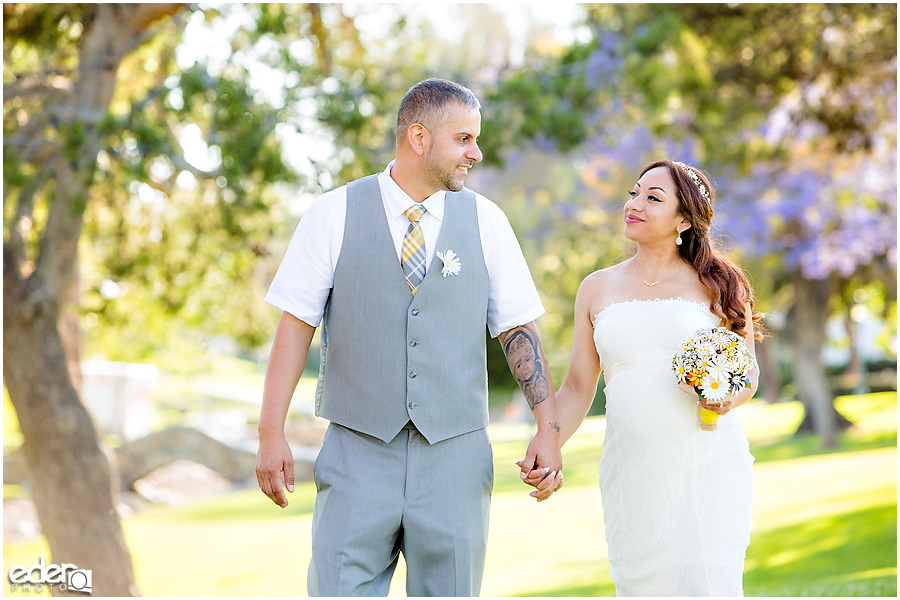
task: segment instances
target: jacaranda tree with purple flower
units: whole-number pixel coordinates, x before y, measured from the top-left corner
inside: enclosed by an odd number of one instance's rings
[[[598,206],[613,210],[620,205],[638,167],[649,159],[667,156],[697,165],[711,174],[720,199],[714,231],[730,239],[734,253],[750,271],[764,311],[783,316],[783,328],[770,319],[772,333],[790,344],[793,378],[812,424],[826,445],[834,445],[839,422],[821,359],[828,316],[846,309],[847,289],[867,283],[881,287],[890,307],[896,304],[896,6],[890,5],[592,5],[586,21],[595,33],[594,41],[574,47],[559,62],[547,61],[503,81],[494,97],[499,122],[523,136],[555,142],[580,169],[588,194],[576,187],[582,218]],[[575,264],[576,280],[604,264],[605,248],[618,248],[619,223],[595,219],[591,252],[597,259]],[[535,181],[530,203],[544,190],[563,211],[573,197],[556,181],[543,187]],[[579,244],[571,241],[565,249],[534,259],[548,264]],[[576,234],[579,226],[564,219],[553,235]],[[520,175],[504,177],[511,186],[534,180],[533,171],[525,178]],[[559,164],[546,153],[542,177]],[[568,316],[557,318],[560,330],[569,326]],[[566,279],[554,273],[552,285]]]

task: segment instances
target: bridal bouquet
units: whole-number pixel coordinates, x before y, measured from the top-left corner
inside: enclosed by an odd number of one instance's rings
[[[701,399],[712,405],[722,405],[729,392],[739,392],[742,388],[751,386],[747,373],[754,367],[754,359],[738,334],[723,327],[701,329],[683,342],[680,351],[674,356],[672,365],[678,382],[685,382],[693,388]],[[701,407],[701,428],[705,431],[715,431],[719,414]]]

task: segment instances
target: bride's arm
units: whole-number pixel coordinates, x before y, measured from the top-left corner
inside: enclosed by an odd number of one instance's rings
[[[575,302],[575,319],[573,348],[567,373],[556,395],[556,399],[560,422],[560,446],[564,445],[582,423],[594,399],[600,374],[600,362],[593,339],[593,326],[590,311],[596,282],[589,277],[580,285]]]

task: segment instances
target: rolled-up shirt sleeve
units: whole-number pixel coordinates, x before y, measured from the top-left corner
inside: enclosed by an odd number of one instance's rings
[[[528,323],[543,315],[545,311],[518,241],[506,215],[497,205],[480,194],[476,194],[480,235],[490,282],[488,310],[488,328],[492,337],[496,337],[505,331]]]
[[[321,322],[328,297],[333,286],[335,268],[342,244],[346,211],[346,186],[325,193],[316,199],[300,220],[265,298],[266,302],[302,320],[313,327],[318,327]]]

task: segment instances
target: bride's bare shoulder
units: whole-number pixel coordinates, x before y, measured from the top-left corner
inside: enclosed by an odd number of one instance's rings
[[[595,314],[603,306],[609,303],[609,297],[612,291],[620,287],[618,280],[622,277],[622,262],[610,267],[593,272],[582,281],[578,294],[581,305],[587,309],[589,315]]]
[[[621,276],[622,267],[624,263],[618,263],[618,264],[596,271],[587,276],[582,282],[582,288],[600,291]]]

